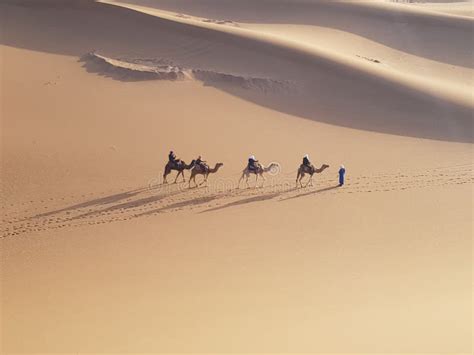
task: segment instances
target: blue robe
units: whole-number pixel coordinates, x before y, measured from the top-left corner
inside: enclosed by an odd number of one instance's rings
[[[344,185],[344,181],[345,169],[343,168],[342,167],[339,171],[339,183],[340,185]]]

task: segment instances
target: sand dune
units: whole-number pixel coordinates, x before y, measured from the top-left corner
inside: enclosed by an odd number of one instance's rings
[[[0,236],[2,352],[185,353],[469,353],[472,345],[472,222],[473,173],[472,146],[472,19],[464,15],[435,11],[431,6],[372,1],[260,0],[153,0],[116,1],[0,0],[1,108]],[[222,161],[223,168],[209,177],[208,183],[192,189],[185,183],[162,185],[162,173],[170,148],[188,163],[200,154],[212,165]],[[282,170],[268,175],[264,186],[256,188],[253,176],[249,187],[236,185],[250,153],[263,163],[278,162]],[[331,167],[315,177],[315,187],[295,188],[296,170],[307,152],[316,166],[327,164]],[[346,186],[337,187],[337,171],[341,162],[347,167]]]
[[[220,1],[210,0],[200,0],[196,1],[180,0],[176,1],[166,0],[132,0],[130,1],[113,1],[119,4],[130,3],[145,6],[153,6],[159,9],[177,13],[184,13],[205,18],[234,20],[239,23],[284,24],[314,25],[327,27],[359,35],[393,48],[401,49],[405,52],[411,52],[416,55],[434,59],[439,61],[468,67],[472,67],[472,62],[469,57],[469,48],[464,45],[468,43],[468,37],[473,25],[471,19],[460,16],[453,16],[430,12],[416,7],[380,1],[293,1],[279,0],[234,2],[229,0]],[[444,39],[449,39],[449,43],[438,44]],[[389,28],[386,24],[390,24],[394,27]]]
[[[276,96],[261,97],[224,85],[208,83],[228,92],[267,107],[314,120],[349,127],[404,135],[463,142],[472,142],[472,102],[469,90],[461,90],[426,79],[422,80],[395,72],[369,61],[350,61],[346,58],[326,51],[258,32],[175,16],[147,8],[121,4],[128,9],[111,7],[106,4],[90,4],[92,10],[70,10],[62,11],[60,20],[52,11],[35,15],[34,26],[45,24],[31,45],[36,48],[45,42],[46,51],[48,45],[40,36],[49,36],[48,25],[55,22],[64,29],[59,32],[69,39],[60,45],[55,41],[54,47],[68,54],[68,43],[74,43],[75,54],[81,56],[95,49],[110,57],[124,54],[138,57],[169,61],[179,66],[230,74],[235,76],[265,78],[277,81],[293,81],[300,87],[299,94],[289,100]],[[32,19],[24,18],[10,25],[11,31],[4,36],[4,43],[22,46],[32,39],[19,38],[18,34],[33,32],[20,26],[32,26]],[[458,19],[441,19],[452,22],[448,28],[460,28],[461,32],[471,29],[471,24]],[[424,15],[423,21],[441,21],[436,17],[432,18]],[[109,21],[106,31],[99,30],[104,21]],[[18,12],[18,16],[22,16],[21,7],[8,10]],[[88,48],[80,45],[89,37]],[[231,62],[236,56],[243,59],[237,63]],[[463,58],[463,54],[456,51],[456,59]],[[82,27],[85,20],[88,27],[84,30],[74,26]],[[88,17],[79,21],[77,14]],[[133,42],[132,46],[123,47],[127,42]],[[58,36],[54,26],[52,36]],[[345,109],[348,105],[352,106],[350,112]],[[99,10],[103,12],[100,17],[96,14]],[[439,55],[450,51],[442,50]],[[417,16],[414,22],[421,22]],[[116,21],[125,17],[126,21]],[[375,10],[369,7],[370,14]],[[76,53],[82,47],[82,53]],[[380,104],[373,105],[374,100]]]

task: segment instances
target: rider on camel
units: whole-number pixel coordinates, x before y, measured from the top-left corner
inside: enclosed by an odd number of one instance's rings
[[[169,160],[169,162],[174,164],[175,162],[176,164],[178,160],[174,152],[172,151],[171,150],[168,156]]]
[[[195,166],[199,166],[204,169],[208,169],[207,162],[201,159],[203,158],[199,155],[195,162]]]
[[[303,162],[302,164],[307,167],[311,167],[311,163],[309,159],[309,155],[307,153],[303,158]]]
[[[253,171],[257,170],[257,166],[256,163],[258,163],[258,159],[257,161],[254,155],[251,155],[248,160],[248,170]]]

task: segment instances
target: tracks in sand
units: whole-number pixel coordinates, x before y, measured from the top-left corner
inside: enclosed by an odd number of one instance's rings
[[[249,188],[243,189],[219,187],[213,188],[212,186],[190,189],[177,185],[162,185],[150,188],[146,187],[100,195],[88,194],[46,199],[2,206],[2,218],[0,232],[1,238],[16,237],[39,231],[45,231],[116,222],[140,218],[152,217],[159,214],[192,211],[196,213],[209,213],[224,209],[258,202],[263,203],[277,202],[306,197],[316,197],[322,194],[327,195],[379,193],[386,193],[394,191],[404,191],[469,184],[474,184],[473,164],[450,167],[442,167],[416,172],[352,176],[348,176],[345,187],[337,188],[335,177],[330,179],[327,175],[316,176],[315,187],[295,188],[293,176],[286,180],[274,180],[273,185],[262,188]]]

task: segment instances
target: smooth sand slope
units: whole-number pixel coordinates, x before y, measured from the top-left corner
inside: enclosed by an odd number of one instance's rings
[[[19,34],[5,40],[19,46],[26,46],[29,40],[38,49],[54,51],[50,46],[57,47],[64,33],[55,29],[63,23],[64,31],[71,32],[63,52],[83,55],[100,47],[102,55],[114,57],[125,54],[133,58],[162,58],[185,68],[208,70],[254,78],[268,78],[292,83],[299,95],[250,95],[222,82],[212,82],[208,83],[263,106],[307,118],[348,127],[421,137],[468,142],[472,142],[471,93],[467,88],[457,90],[449,85],[436,85],[429,80],[424,82],[391,71],[364,59],[357,60],[351,64],[347,58],[328,54],[312,47],[250,31],[229,28],[225,31],[218,25],[196,21],[175,17],[172,21],[162,13],[152,12],[159,17],[152,16],[121,8],[112,8],[106,4],[92,4],[94,11],[63,9],[59,19],[52,19],[49,11],[35,16],[34,25],[43,25],[37,39],[22,38],[21,34],[34,31],[26,28],[30,22],[25,18],[10,24],[11,30]],[[466,66],[471,58],[466,36],[473,29],[470,21],[449,18],[447,28],[453,27],[459,31],[449,34],[454,38],[462,38],[463,42],[446,41],[447,45],[455,48],[439,50],[444,57],[459,58],[449,63]],[[164,30],[158,41],[154,29],[157,25]],[[441,16],[426,21],[448,21]],[[103,21],[109,21],[111,25],[102,31]],[[232,58],[242,58],[236,64]],[[426,37],[426,43],[435,42]],[[121,21],[125,15],[129,21]],[[431,47],[425,52],[434,52]]]
[[[470,41],[473,23],[468,17],[426,10],[421,6],[380,2],[272,1],[109,1],[0,1],[2,82],[1,163],[2,224],[0,229],[2,352],[211,352],[470,353],[472,343],[472,63]],[[203,186],[189,190],[186,184],[161,185],[161,174],[170,148],[187,162],[201,154],[213,166],[220,161],[225,165]],[[282,172],[267,179],[264,188],[235,188],[248,155],[255,154],[263,163],[278,162]],[[304,153],[309,153],[315,165],[330,164],[330,168],[315,177],[315,187],[295,189],[296,170]],[[347,186],[336,188],[338,166],[344,162],[348,171]]]

